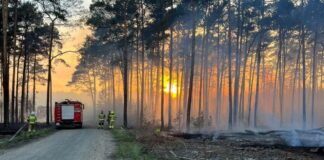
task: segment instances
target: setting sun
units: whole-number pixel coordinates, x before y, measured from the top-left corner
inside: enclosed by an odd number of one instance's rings
[[[177,96],[177,85],[174,83],[172,83],[171,86],[171,94],[172,98],[176,98]],[[165,93],[169,93],[170,91],[170,86],[168,81],[164,87],[164,91]]]

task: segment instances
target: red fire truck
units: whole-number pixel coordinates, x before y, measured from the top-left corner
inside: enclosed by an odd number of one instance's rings
[[[57,128],[65,127],[69,127],[82,128],[84,103],[83,105],[80,101],[73,101],[66,99],[65,101],[58,103],[59,102],[55,102],[55,124]]]

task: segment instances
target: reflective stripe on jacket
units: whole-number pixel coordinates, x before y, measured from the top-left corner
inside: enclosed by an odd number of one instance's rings
[[[115,113],[112,113],[108,115],[108,118],[112,121],[116,120],[115,119]]]

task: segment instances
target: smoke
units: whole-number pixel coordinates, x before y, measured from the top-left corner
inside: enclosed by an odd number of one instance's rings
[[[294,130],[291,131],[287,133],[289,134],[282,134],[281,137],[286,143],[287,144],[290,146],[297,147],[297,146],[301,146],[301,142],[298,136],[298,133]]]
[[[294,147],[324,147],[324,131],[320,130],[315,130],[303,131],[293,130],[291,131],[286,133],[281,136],[283,139],[287,144],[288,145]]]

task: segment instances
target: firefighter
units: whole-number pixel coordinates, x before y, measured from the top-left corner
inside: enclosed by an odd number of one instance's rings
[[[28,116],[27,120],[28,124],[28,132],[35,132],[35,127],[37,120],[37,116],[36,118],[35,112],[30,112],[32,113]]]
[[[103,112],[102,110],[98,117],[99,118],[99,122],[98,129],[103,129],[105,118],[105,114]]]
[[[116,116],[115,118],[115,113],[113,111],[109,111],[108,118],[108,127],[109,129],[113,129],[114,127],[114,123]]]

